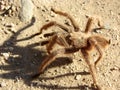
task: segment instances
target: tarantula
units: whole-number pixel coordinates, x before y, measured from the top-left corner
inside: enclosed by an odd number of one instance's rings
[[[91,75],[92,75],[94,86],[99,90],[100,90],[100,88],[97,82],[96,67],[96,66],[99,62],[101,59],[103,55],[102,49],[106,47],[106,46],[110,44],[110,40],[108,40],[101,36],[97,35],[92,35],[92,33],[91,33],[94,29],[92,29],[93,22],[96,20],[98,25],[100,27],[96,29],[100,29],[104,29],[104,27],[101,23],[99,19],[100,18],[94,18],[92,17],[88,19],[86,27],[84,32],[81,31],[78,26],[74,20],[69,14],[59,11],[52,9],[51,9],[54,13],[58,14],[67,18],[71,21],[71,25],[73,26],[73,29],[69,29],[65,26],[58,23],[54,21],[52,21],[42,26],[39,33],[35,34],[34,36],[41,34],[43,30],[45,30],[53,26],[57,26],[63,30],[63,31],[58,32],[54,32],[50,34],[47,34],[48,36],[50,35],[51,37],[48,41],[46,46],[48,54],[48,55],[44,60],[39,68],[39,72],[32,77],[35,78],[39,76],[40,74],[44,72],[45,68],[49,65],[54,61],[55,61],[58,54],[70,54],[81,51],[86,62],[89,67]],[[95,49],[98,51],[99,55],[99,56],[96,61],[92,62],[88,59],[90,59],[89,56],[91,50],[92,50]],[[57,50],[53,51],[51,50],[53,49],[55,44],[59,44],[59,45],[64,47]]]

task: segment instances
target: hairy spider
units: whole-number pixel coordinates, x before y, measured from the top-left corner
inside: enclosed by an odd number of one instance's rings
[[[93,35],[91,32],[96,29],[93,29],[92,28],[93,23],[96,19],[98,27],[100,28],[96,28],[98,29],[104,29],[104,27],[101,23],[99,18],[94,18],[92,17],[88,19],[86,27],[84,32],[81,31],[78,26],[74,20],[69,14],[59,11],[52,9],[51,9],[54,13],[58,14],[67,18],[70,20],[73,27],[73,29],[69,29],[63,25],[60,24],[54,21],[52,21],[42,26],[39,33],[35,34],[34,36],[41,34],[43,30],[49,29],[48,28],[53,26],[57,26],[63,30],[63,31],[58,32],[54,32],[50,34],[46,34],[46,36],[51,36],[47,43],[46,47],[47,49],[48,55],[44,60],[40,66],[39,68],[39,72],[33,76],[33,78],[37,77],[42,73],[44,72],[45,68],[49,65],[54,61],[57,59],[55,59],[58,55],[59,54],[70,54],[81,51],[86,62],[89,67],[91,75],[92,75],[93,81],[94,84],[97,89],[98,90],[100,90],[101,86],[100,88],[97,82],[96,67],[96,66],[99,62],[101,59],[103,55],[103,53],[102,49],[103,49],[108,45],[110,44],[110,40],[108,40],[103,37],[99,35]],[[93,50],[93,49],[97,50],[99,54],[99,56],[96,61],[90,61],[90,55],[89,55],[91,50]],[[55,44],[59,44],[59,45],[64,47],[56,50],[51,51],[53,50]]]

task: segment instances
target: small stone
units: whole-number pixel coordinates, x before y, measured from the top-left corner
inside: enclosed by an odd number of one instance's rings
[[[9,15],[13,14],[12,13],[12,10],[11,9],[8,11]]]
[[[6,60],[9,58],[10,54],[8,53],[1,53]]]
[[[114,67],[110,69],[111,71],[118,70],[120,69],[118,67]]]
[[[113,15],[114,14],[112,10],[110,10],[110,14]]]
[[[5,82],[1,82],[0,85],[0,87],[5,87],[6,85],[6,83]]]
[[[5,4],[5,1],[0,1],[0,4],[3,5]]]
[[[54,17],[56,16],[52,13],[50,13],[51,18],[52,17]]]
[[[9,28],[16,26],[12,23],[8,24],[7,22],[5,25],[7,27],[11,27]]]
[[[34,6],[31,0],[21,0],[21,10],[19,14],[20,18],[21,21],[26,22],[30,21],[33,16],[33,12]]]
[[[99,33],[104,33],[100,30],[97,30],[94,32]]]
[[[0,11],[3,11],[5,8],[5,6],[3,5],[0,6]]]
[[[80,80],[81,76],[82,75],[79,75],[75,76],[76,81],[77,80]]]
[[[15,82],[19,82],[20,80],[20,78],[19,77],[15,77]]]
[[[14,6],[12,6],[12,11],[16,11],[16,7]]]
[[[55,73],[58,73],[60,71],[57,69],[56,68]]]
[[[118,82],[118,80],[116,79],[113,81]]]
[[[86,68],[84,68],[84,72],[88,72],[88,69]]]
[[[117,35],[116,38],[116,40],[119,40],[119,35]]]
[[[6,19],[2,18],[0,20],[3,21]]]
[[[84,61],[84,59],[82,58],[80,58],[79,61]]]
[[[108,82],[109,87],[112,87],[112,84]]]
[[[4,16],[5,17],[7,17],[6,13]]]
[[[111,30],[111,28],[109,24],[107,23],[105,23],[104,28],[107,30]]]
[[[69,66],[63,66],[63,69],[69,69]]]

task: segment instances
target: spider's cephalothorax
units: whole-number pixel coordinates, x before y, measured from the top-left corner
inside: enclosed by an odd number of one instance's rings
[[[77,47],[85,47],[87,44],[87,40],[89,36],[84,33],[80,32],[74,32],[70,34],[70,41],[71,39],[72,46]]]
[[[93,81],[94,84],[97,89],[98,90],[100,90],[101,86],[100,88],[97,82],[96,67],[96,66],[101,59],[103,55],[103,53],[102,49],[106,47],[106,46],[110,44],[110,40],[108,40],[103,37],[99,35],[94,35],[90,32],[93,32],[94,29],[91,29],[92,23],[95,21],[93,20],[97,20],[97,23],[99,27],[98,29],[104,29],[104,26],[101,25],[99,18],[89,18],[84,32],[81,31],[78,26],[74,20],[69,14],[59,11],[52,9],[51,9],[53,12],[62,16],[64,16],[70,20],[73,27],[73,29],[69,29],[65,26],[58,23],[54,21],[52,21],[47,24],[43,25],[41,29],[40,28],[40,32],[33,36],[35,36],[41,34],[43,30],[49,29],[48,28],[53,26],[57,26],[63,30],[64,31],[60,31],[61,33],[57,32],[59,33],[54,32],[50,34],[46,34],[45,36],[50,36],[50,38],[48,40],[46,47],[48,54],[48,55],[42,63],[40,67],[39,68],[39,72],[33,76],[33,78],[38,77],[44,71],[46,67],[52,63],[54,61],[58,54],[69,54],[73,53],[78,52],[81,50],[81,54],[82,53],[85,60],[89,67],[91,75],[92,75]],[[94,49],[98,51],[99,55],[96,61],[91,63],[89,59],[90,59],[89,56],[91,54],[89,54],[92,49]],[[53,49],[55,44],[59,44],[60,45],[64,47],[57,50],[51,50]],[[64,33],[66,34],[63,34]]]

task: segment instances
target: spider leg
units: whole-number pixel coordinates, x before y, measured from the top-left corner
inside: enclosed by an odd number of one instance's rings
[[[58,36],[57,38],[57,35],[53,35],[50,39],[49,43],[48,44],[47,46],[46,44],[46,48],[49,55],[50,53],[50,52],[55,44],[57,40]]]
[[[103,56],[103,53],[102,48],[106,48],[106,45],[107,47],[110,43],[110,40],[106,40],[105,38],[98,36],[94,36],[92,37],[93,39],[95,44],[94,45],[99,54],[99,56],[97,60],[95,62],[95,66],[98,64]]]
[[[62,29],[67,32],[71,32],[70,29],[69,29],[66,27],[54,21],[52,21],[42,26],[39,33],[40,34],[43,32],[41,31],[48,29],[49,27],[56,26],[60,27]]]
[[[39,72],[33,76],[32,77],[33,79],[38,77],[38,76],[44,72],[45,68],[51,64],[51,63],[57,59],[55,59],[59,53],[60,55],[63,54],[69,54],[79,51],[79,48],[61,48],[63,49],[59,49],[49,54],[48,57],[44,58],[46,59],[44,60],[39,68]]]
[[[64,46],[65,48],[69,48],[70,46],[67,41],[65,36],[62,34],[60,34],[57,41],[58,44]]]
[[[88,45],[87,46],[82,48],[81,51],[88,66],[89,66],[90,72],[92,76],[93,80],[93,82],[96,88],[98,88],[98,90],[100,90],[100,87],[98,86],[97,79],[97,75],[96,71],[95,64],[92,60],[90,62],[89,58],[90,60],[89,51],[92,50],[94,47],[94,43],[95,43],[90,37],[88,40]]]
[[[85,30],[85,33],[91,32],[91,31],[99,29],[105,29],[105,26],[104,28],[102,21],[101,23],[101,18],[99,17],[94,17],[96,18],[92,17],[88,19]],[[99,28],[92,29],[92,26],[95,21],[97,21],[97,23],[99,27]]]
[[[64,36],[62,35],[63,34],[59,35],[59,38],[57,34],[56,34],[52,36],[50,40],[48,45],[46,46],[47,50],[47,51],[50,55],[50,52],[55,44],[57,43],[58,44],[66,47],[67,49],[69,46],[69,45],[66,40]]]
[[[89,67],[91,75],[92,75],[93,81],[95,85],[97,85],[96,76],[96,72],[95,68],[94,63],[91,63],[89,59],[91,59],[89,57],[89,53],[88,53],[86,48],[85,48],[81,49],[81,50],[85,60]]]
[[[50,9],[55,13],[63,16],[68,18],[71,22],[74,28],[74,29],[76,32],[79,31],[79,27],[75,21],[69,14],[59,11],[56,10],[52,8]]]
[[[103,29],[106,27],[104,26],[100,17],[97,17],[96,19],[98,23],[97,23],[100,28]]]
[[[92,25],[93,21],[94,18],[89,18],[86,25],[85,32],[86,33],[90,32],[91,30]]]
[[[103,56],[103,53],[100,47],[98,46],[100,45],[95,45],[96,50],[99,52],[99,56],[97,60],[95,62],[95,69],[97,65],[100,61]]]

